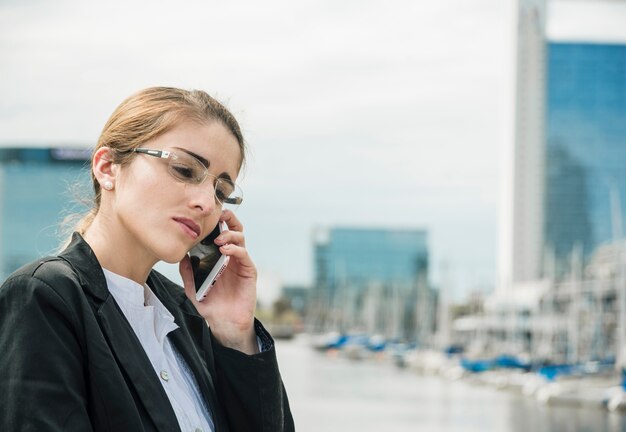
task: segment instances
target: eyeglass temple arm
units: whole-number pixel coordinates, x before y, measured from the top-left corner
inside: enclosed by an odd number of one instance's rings
[[[169,158],[170,154],[170,152],[166,151],[154,150],[142,148],[135,148],[133,152],[147,154],[153,156],[163,158]]]

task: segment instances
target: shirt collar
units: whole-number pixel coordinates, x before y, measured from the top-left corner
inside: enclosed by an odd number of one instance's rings
[[[132,316],[132,311],[142,311],[153,308],[153,330],[160,343],[162,343],[166,335],[170,332],[178,328],[173,315],[162,303],[147,284],[141,285],[132,280],[103,268],[104,275],[110,292],[120,306],[134,328],[137,316]]]
[[[113,296],[120,305],[135,307],[145,307],[146,295],[145,291],[147,287],[145,287],[132,280],[103,268],[103,270],[109,290]]]

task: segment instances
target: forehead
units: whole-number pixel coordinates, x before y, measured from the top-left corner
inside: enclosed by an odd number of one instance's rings
[[[242,154],[239,143],[230,130],[219,121],[207,122],[196,122],[188,121],[177,125],[154,140],[153,144],[162,148],[180,148],[193,153],[208,161],[210,171],[226,172],[232,176],[237,176],[242,160]]]

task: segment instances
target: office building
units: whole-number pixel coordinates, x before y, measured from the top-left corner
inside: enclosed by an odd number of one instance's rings
[[[556,277],[567,275],[572,254],[578,247],[585,262],[597,248],[616,239],[620,234],[617,226],[623,206],[626,202],[626,44],[559,42],[548,42],[546,158],[545,222],[544,243],[547,251],[554,256]]]
[[[543,241],[543,223],[544,155],[545,89],[545,43],[546,5],[544,0],[519,0],[517,17],[517,30],[514,40],[516,57],[514,71],[513,132],[510,145],[505,146],[503,153],[504,163],[502,192],[500,214],[498,264],[499,280],[497,284],[498,289],[507,289],[515,282],[532,280],[540,273]]]
[[[73,194],[90,189],[89,172],[86,168],[90,155],[89,150],[61,148],[19,148],[0,148],[0,277],[3,281],[9,274],[21,266],[39,257],[55,253],[63,241],[61,237],[60,224],[65,217],[73,212],[81,212],[86,208],[78,203],[78,197]]]
[[[427,234],[424,230],[402,229],[332,228],[316,230],[314,238],[314,283],[310,303],[319,310],[311,313],[314,319],[323,313],[325,322],[317,327],[327,327],[349,331],[356,327],[363,328],[370,332],[384,333],[388,336],[399,336],[413,340],[419,332],[426,334],[434,315],[432,306],[434,298],[428,284],[428,257]],[[418,307],[424,307],[424,313],[418,314]],[[422,323],[418,323],[418,316],[422,319]]]
[[[325,233],[318,233],[315,245],[315,287],[325,287],[332,293],[341,285],[350,285],[363,286],[371,282],[407,284],[413,284],[421,276],[427,276],[428,264],[428,255],[425,231],[418,230],[349,228],[332,228]]]
[[[626,107],[626,44],[622,42],[581,41],[575,37],[550,40],[546,0],[520,0],[518,4],[515,77],[514,132],[511,142],[504,150],[503,193],[501,198],[497,285],[500,292],[505,292],[512,287],[549,277],[563,278],[570,270],[570,263],[576,250],[586,261],[597,247],[612,240],[618,218],[626,199]]]

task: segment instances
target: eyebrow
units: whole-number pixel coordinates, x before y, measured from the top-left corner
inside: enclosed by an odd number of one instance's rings
[[[203,157],[195,153],[185,149],[181,148],[176,148],[184,152],[199,160],[204,166],[208,168],[210,165],[209,161]]]
[[[208,160],[201,156],[189,150],[177,147],[177,149],[182,151],[186,153],[200,161],[206,168],[209,168],[210,164]],[[227,172],[223,172],[217,177],[222,178],[224,178],[232,182],[232,178],[231,177]]]

